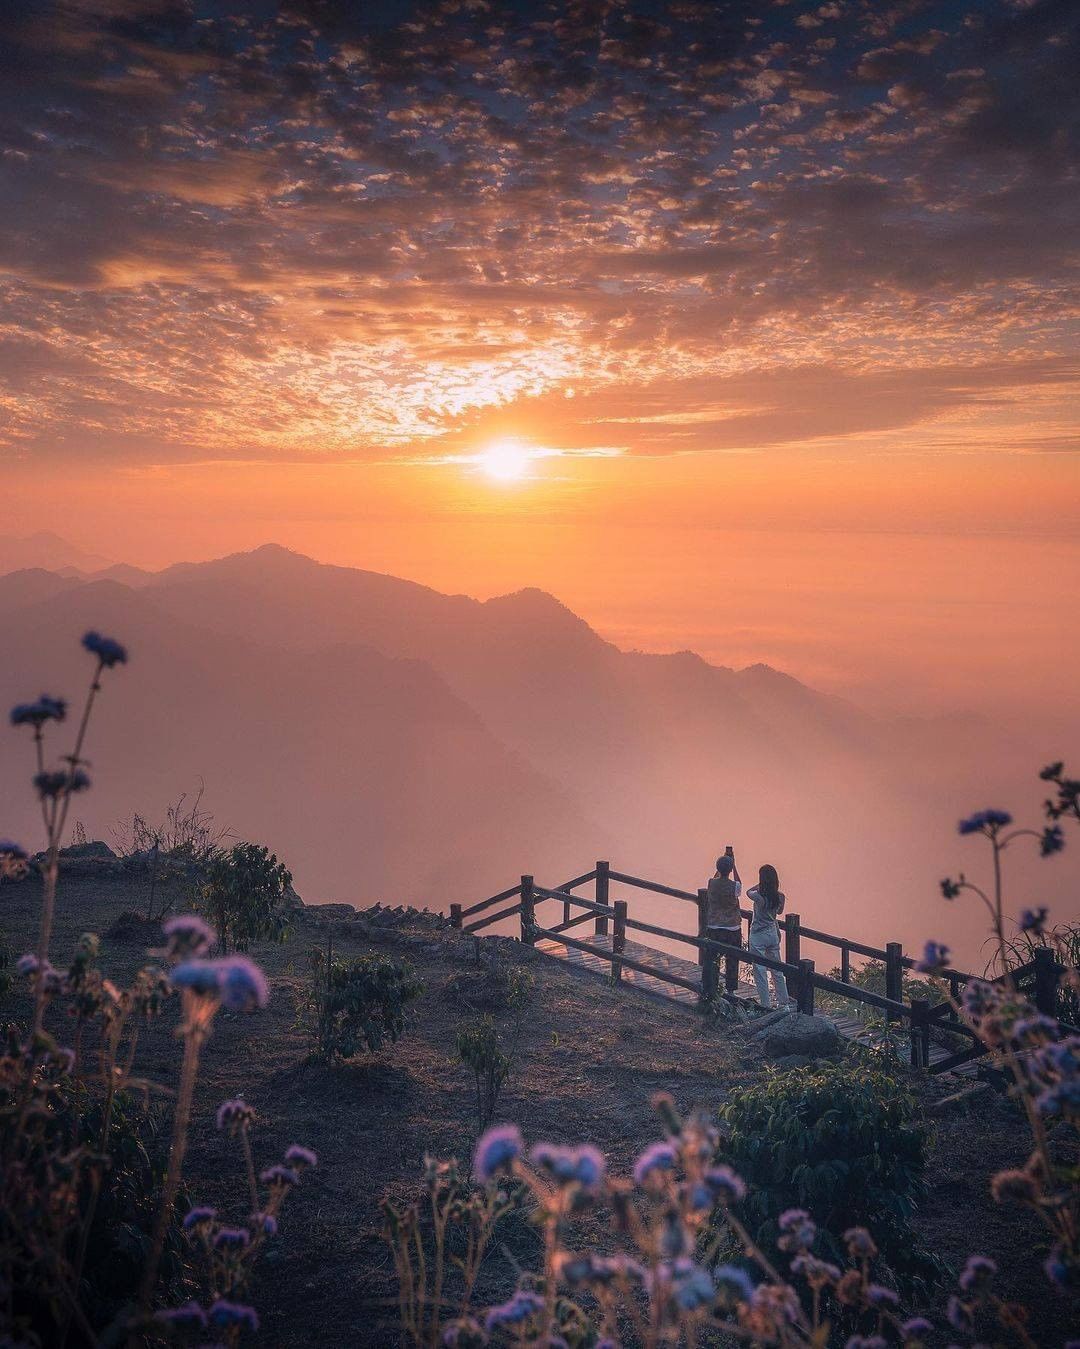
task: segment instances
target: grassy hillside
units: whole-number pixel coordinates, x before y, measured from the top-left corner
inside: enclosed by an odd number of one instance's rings
[[[497,1118],[516,1121],[528,1139],[595,1142],[620,1174],[657,1131],[649,1100],[658,1089],[670,1092],[679,1108],[715,1111],[731,1091],[767,1073],[741,1032],[705,1025],[693,1014],[569,969],[505,939],[476,940],[447,929],[430,916],[406,918],[380,930],[361,919],[328,921],[309,909],[284,945],[257,945],[252,952],[271,978],[268,1009],[254,1016],[220,1014],[203,1056],[188,1163],[192,1199],[246,1219],[242,1167],[235,1143],[214,1128],[214,1113],[221,1100],[240,1095],[259,1112],[253,1135],[257,1166],[274,1162],[293,1141],[316,1148],[321,1162],[289,1200],[278,1235],[259,1267],[252,1297],[264,1321],[260,1344],[331,1343],[386,1346],[396,1342],[396,1287],[390,1254],[380,1237],[379,1198],[414,1192],[425,1156],[467,1156],[475,1135],[471,1082],[454,1055],[455,1032],[475,1014],[445,996],[448,979],[482,961],[529,968],[535,979],[517,1065],[504,1091]],[[940,1115],[931,1158],[930,1195],[917,1216],[916,1229],[945,1259],[958,1264],[973,1247],[999,1260],[1003,1291],[1028,1296],[1041,1259],[1037,1225],[996,1206],[988,1195],[988,1175],[996,1168],[1023,1164],[1026,1154],[1012,1106],[985,1092],[972,1113]],[[310,1042],[296,1018],[311,945],[324,947],[330,935],[337,954],[385,953],[409,959],[425,983],[404,1038],[386,1052],[333,1067],[307,1061]],[[60,965],[83,930],[107,933],[119,916],[144,900],[141,881],[62,878],[53,950]],[[516,1260],[527,1266],[535,1255],[537,1237],[522,1220],[510,1220],[492,1247],[480,1280],[481,1306],[512,1291]],[[40,900],[39,881],[3,885],[3,928],[15,955],[31,946]],[[150,1029],[139,1048],[140,1069],[152,1081],[175,1083],[179,1049],[168,1018]],[[147,931],[104,937],[103,965],[124,978],[145,959]],[[1060,1339],[1067,1307],[1065,1296],[1044,1291],[1038,1312],[1046,1340]],[[603,1212],[582,1223],[581,1248],[611,1249],[608,1223]],[[920,1077],[913,1084],[928,1111],[957,1084]],[[4,999],[3,1017],[25,1018],[29,1001],[19,984]]]

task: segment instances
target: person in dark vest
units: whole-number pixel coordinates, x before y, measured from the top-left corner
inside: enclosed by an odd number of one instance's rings
[[[707,936],[713,940],[733,946],[742,946],[740,902],[742,887],[732,848],[730,846],[725,854],[717,859],[715,875],[707,883]],[[724,955],[725,988],[729,994],[735,993],[738,982],[738,958],[734,955]]]

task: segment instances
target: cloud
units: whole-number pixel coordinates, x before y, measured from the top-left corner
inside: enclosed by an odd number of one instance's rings
[[[912,0],[890,6],[569,0],[520,6],[495,0],[406,0],[388,7],[315,0],[205,11],[160,0],[36,0],[0,35],[0,344],[1,442],[26,453],[138,459],[154,443],[160,455],[371,454],[464,434],[480,420],[525,416],[573,386],[582,400],[668,388],[662,415],[678,418],[688,387],[766,376],[787,388],[779,403],[664,433],[639,427],[626,439],[630,452],[726,443],[735,429],[751,443],[817,437],[826,421],[851,433],[953,408],[927,371],[998,370],[1004,399],[1014,397],[1011,370],[1060,357],[1075,343],[1080,216],[1076,183],[1080,117],[1080,28],[1074,7],[1056,0],[933,7]],[[827,368],[839,373],[829,417],[802,371]],[[875,411],[859,402],[871,379],[881,382]],[[910,377],[921,394],[892,396]]]

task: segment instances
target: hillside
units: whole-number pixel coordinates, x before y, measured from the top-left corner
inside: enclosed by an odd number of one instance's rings
[[[382,928],[363,919],[334,924],[333,943],[338,956],[377,951],[412,961],[426,985],[403,1040],[384,1053],[332,1069],[303,1062],[309,1045],[296,1023],[296,1004],[311,943],[326,949],[329,926],[310,913],[282,947],[260,945],[252,952],[272,977],[269,1009],[253,1017],[221,1015],[203,1055],[187,1174],[199,1178],[191,1198],[244,1218],[244,1186],[236,1144],[214,1128],[213,1115],[219,1101],[239,1094],[258,1111],[252,1140],[260,1166],[295,1141],[314,1147],[321,1161],[292,1197],[252,1292],[263,1320],[262,1345],[309,1343],[315,1325],[321,1343],[379,1347],[394,1343],[395,1289],[391,1261],[379,1235],[378,1199],[413,1195],[425,1154],[466,1156],[472,1144],[472,1086],[453,1052],[455,1033],[475,1014],[445,998],[445,985],[455,970],[477,968],[473,940],[415,916]],[[505,1090],[499,1114],[520,1124],[528,1139],[597,1143],[622,1174],[656,1131],[649,1099],[658,1090],[670,1091],[680,1108],[713,1111],[733,1088],[760,1078],[765,1067],[738,1034],[706,1027],[694,1014],[581,975],[510,942],[484,940],[483,960],[528,967],[535,979],[516,1068]],[[1000,1260],[1003,1292],[1027,1296],[1038,1265],[1039,1231],[989,1200],[988,1171],[1023,1161],[1023,1132],[1007,1102],[983,1095],[974,1113],[940,1115],[930,1166],[930,1191],[914,1226],[948,1261],[961,1262],[976,1230],[981,1251]],[[140,906],[145,896],[138,882],[63,880],[54,949],[59,962],[87,927],[106,932],[121,912]],[[485,1263],[479,1291],[482,1303],[505,1297],[515,1281],[514,1258],[528,1264],[535,1252],[536,1236],[521,1222],[509,1224]],[[31,942],[40,894],[36,881],[3,887],[6,934],[17,952]],[[178,1050],[169,1017],[143,1034],[138,1063],[152,1081],[174,1082]],[[105,938],[102,964],[124,977],[146,957],[143,941]],[[1040,1326],[1058,1342],[1066,1310],[1065,1297],[1046,1293],[1039,1308]],[[607,1218],[602,1214],[580,1228],[581,1246],[611,1249]],[[955,1084],[921,1077],[911,1079],[926,1106],[955,1089]],[[25,1014],[25,995],[14,993],[5,1004],[9,1015]]]

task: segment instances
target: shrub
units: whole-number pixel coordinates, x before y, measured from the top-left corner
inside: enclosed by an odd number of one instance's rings
[[[310,956],[312,972],[307,1008],[314,1013],[315,1055],[326,1062],[350,1058],[363,1050],[376,1051],[387,1041],[396,1042],[405,1029],[407,1005],[420,995],[424,987],[408,964],[383,957],[362,957],[346,962],[333,959],[332,955],[313,948]]]
[[[215,922],[222,954],[228,951],[230,942],[235,949],[244,950],[251,940],[264,939],[281,942],[288,934],[289,914],[286,899],[292,881],[291,872],[267,848],[249,843],[239,843],[227,851],[215,850],[205,863],[200,908]]]
[[[521,969],[500,972],[497,980],[504,1003],[514,1014],[514,1019],[504,1045],[491,1015],[486,1015],[459,1030],[456,1039],[456,1048],[459,1060],[473,1072],[478,1133],[486,1129],[494,1118],[500,1094],[511,1072],[519,1044],[529,994],[534,985],[533,977]]]
[[[917,1103],[908,1088],[884,1064],[865,1057],[856,1070],[849,1062],[825,1063],[766,1078],[764,1082],[734,1093],[719,1113],[729,1132],[723,1156],[747,1182],[750,1191],[745,1210],[754,1238],[770,1250],[779,1236],[778,1218],[786,1209],[808,1208],[833,1233],[857,1226],[871,1227],[886,1263],[905,1278],[933,1276],[933,1265],[924,1253],[917,1251],[909,1222],[924,1187],[923,1174],[928,1132],[918,1121]],[[823,1253],[833,1260],[840,1253],[835,1239],[823,1234]]]

